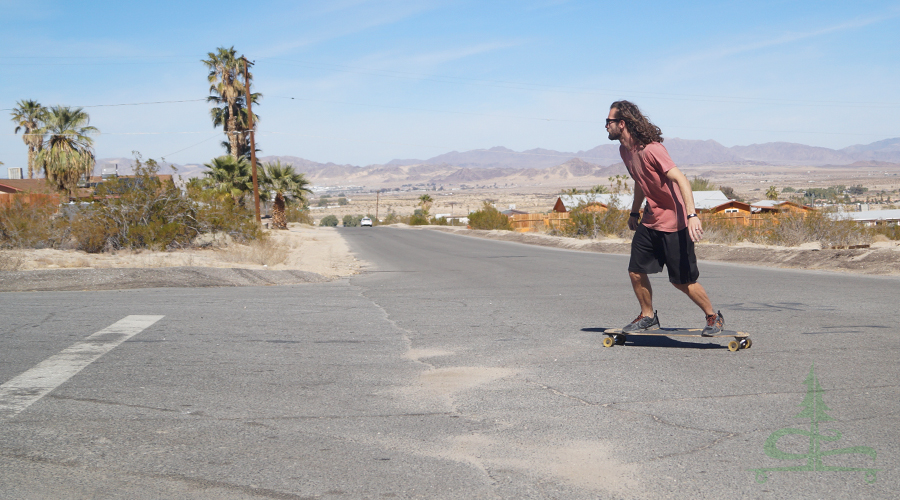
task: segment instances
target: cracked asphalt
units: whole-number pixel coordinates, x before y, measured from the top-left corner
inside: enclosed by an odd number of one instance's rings
[[[1,293],[0,300],[9,320],[0,327],[0,384],[129,314],[166,316],[82,370],[47,396],[0,424],[0,498],[896,498],[900,445],[900,369],[895,298],[900,278],[768,269],[701,262],[701,279],[730,328],[751,333],[753,348],[729,353],[723,341],[694,338],[633,337],[626,345],[603,349],[601,328],[621,327],[638,313],[625,271],[627,256],[588,253],[399,228],[347,228],[341,230],[357,257],[369,264],[359,276],[327,283],[237,288],[152,288],[114,291]],[[652,278],[662,326],[697,327],[703,315],[660,275]],[[819,456],[820,470],[768,471],[763,483],[755,470],[809,464],[811,419],[796,418],[816,400],[820,452],[855,447],[856,452]],[[767,455],[766,440],[785,427],[800,430],[777,441],[777,451],[799,456],[790,460]],[[808,395],[811,370],[823,391]],[[876,460],[858,451],[860,446],[876,450]],[[824,469],[877,469],[874,481],[859,470]]]

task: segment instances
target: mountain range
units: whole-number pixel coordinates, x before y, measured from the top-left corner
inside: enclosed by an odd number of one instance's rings
[[[516,151],[503,147],[461,152],[454,151],[426,159],[396,159],[383,164],[360,166],[316,162],[293,156],[261,156],[259,162],[279,160],[293,165],[297,171],[304,172],[313,183],[319,185],[332,184],[378,186],[425,183],[478,185],[498,183],[525,184],[563,182],[568,179],[581,178],[586,182],[626,173],[618,152],[619,143],[611,143],[576,152],[565,152],[543,149]],[[837,150],[794,143],[780,142],[726,147],[712,140],[689,140],[674,138],[663,141],[676,164],[683,166],[720,165],[748,165],[821,166],[833,165],[876,166],[880,163],[900,163],[900,138],[888,139],[864,145],[856,145]],[[129,173],[131,160],[122,158],[97,160],[97,172],[118,163],[121,173]],[[175,165],[183,178],[201,176],[205,168],[199,164]]]

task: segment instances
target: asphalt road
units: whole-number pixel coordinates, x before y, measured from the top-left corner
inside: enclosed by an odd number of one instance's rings
[[[897,297],[900,279],[701,263],[701,280],[731,328],[752,333],[753,348],[730,353],[722,340],[634,337],[624,346],[602,348],[600,328],[623,326],[639,312],[625,276],[626,256],[585,253],[478,239],[431,231],[388,228],[346,228],[343,233],[358,256],[370,264],[364,274],[338,282],[272,287],[144,289],[118,291],[3,293],[0,298],[0,498],[893,498],[900,487],[900,376]],[[660,275],[652,279],[662,326],[700,327],[703,314]],[[56,386],[47,381],[66,374]]]

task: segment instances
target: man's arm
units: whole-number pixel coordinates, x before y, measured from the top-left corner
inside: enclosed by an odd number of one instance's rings
[[[644,202],[645,196],[639,184],[635,181],[634,188],[633,203],[631,209],[631,213],[640,213],[640,209]],[[627,224],[630,230],[636,230],[640,221],[640,217],[633,217],[629,216]]]
[[[685,206],[688,215],[696,213],[690,182],[684,174],[676,166],[666,172],[667,177],[679,186]],[[692,241],[697,242],[702,238],[703,233],[702,224],[699,217],[692,217],[687,219],[687,225]]]

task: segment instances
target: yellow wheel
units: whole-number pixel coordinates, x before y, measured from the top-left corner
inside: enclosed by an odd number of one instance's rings
[[[613,338],[611,337],[607,337],[602,341],[603,346],[608,348],[613,346],[615,342]]]
[[[750,349],[752,345],[752,342],[750,338],[748,336],[746,339],[746,344],[745,348]]]
[[[740,347],[739,343],[736,341],[730,341],[728,345],[728,349],[733,352],[736,352]]]

